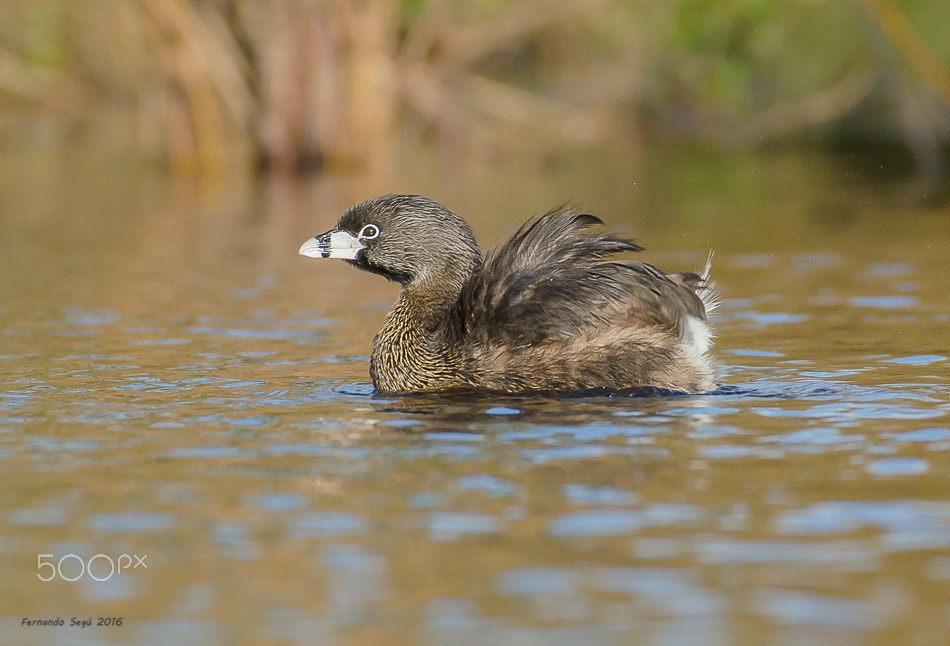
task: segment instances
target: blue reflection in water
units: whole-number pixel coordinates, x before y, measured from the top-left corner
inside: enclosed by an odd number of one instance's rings
[[[753,349],[725,349],[720,352],[723,354],[728,354],[738,356],[776,358],[785,356],[784,354],[772,351],[759,350]]]
[[[262,494],[254,497],[249,501],[251,505],[259,509],[269,511],[289,511],[303,508],[306,503],[306,499],[303,495],[295,493],[276,493],[274,494]]]
[[[494,406],[496,407],[491,407],[485,410],[485,414],[496,416],[515,416],[521,414],[521,409],[502,406]]]
[[[859,442],[865,439],[864,434],[854,434],[842,435],[840,430],[834,428],[816,427],[786,433],[767,435],[757,438],[757,442],[763,443],[789,445],[800,444],[809,444],[830,445]]]
[[[595,505],[609,505],[613,506],[634,505],[638,503],[639,497],[635,492],[609,487],[592,487],[577,483],[568,483],[561,486],[562,495],[574,504]]]
[[[538,567],[534,568],[521,568],[504,571],[497,576],[495,587],[499,594],[525,596],[548,595],[569,595],[577,593],[577,574],[572,570],[567,568],[553,567]]]
[[[104,571],[95,571],[95,576],[106,580],[98,581],[86,576],[80,580],[79,598],[88,602],[94,602],[115,601],[129,599],[141,596],[143,588],[143,575],[124,572],[109,576],[110,571],[108,565]]]
[[[889,439],[905,442],[925,443],[934,442],[942,442],[950,440],[950,429],[939,427],[928,427],[930,428],[917,429],[910,431],[888,434]]]
[[[93,442],[70,440],[64,441],[48,438],[36,436],[32,437],[27,440],[31,446],[45,450],[56,451],[87,451],[98,450],[101,445],[97,442]]]
[[[751,610],[786,625],[794,625],[807,624],[848,629],[867,629],[877,627],[879,614],[871,603],[867,602],[827,596],[780,590],[759,590],[750,596]]]
[[[823,542],[748,540],[703,540],[694,547],[700,561],[709,563],[730,564],[799,564],[826,565],[834,567],[843,567],[850,571],[857,568],[866,569],[876,566],[876,552],[866,547],[860,541],[839,541]]]
[[[658,504],[646,509],[596,509],[566,514],[555,518],[548,523],[548,534],[559,537],[606,536],[622,535],[634,533],[646,527],[659,526],[697,520],[703,516],[699,507],[687,504]]]
[[[293,455],[320,456],[338,458],[363,459],[370,455],[370,450],[353,447],[343,447],[313,443],[301,443],[297,444],[273,444],[265,447],[265,452],[274,455]]]
[[[777,533],[795,535],[815,535],[850,532],[867,527],[898,533],[946,534],[950,538],[950,502],[900,501],[834,501],[817,503],[798,509],[785,511],[778,515],[775,524]]]
[[[215,622],[179,620],[159,620],[157,621],[136,621],[134,625],[134,637],[130,642],[143,646],[166,646],[171,643],[177,646],[215,646],[233,643],[232,639],[226,638],[226,632],[223,625]]]
[[[810,318],[808,314],[774,313],[765,313],[754,311],[734,311],[729,313],[729,318],[747,320],[758,326],[765,326],[775,324],[789,324],[803,322]],[[764,356],[762,355],[753,355],[756,356]]]
[[[328,620],[313,617],[313,611],[293,608],[276,608],[267,612],[266,618],[268,635],[275,639],[310,644],[324,644],[335,645],[339,643],[335,635],[333,624]]]
[[[228,458],[240,456],[243,452],[241,448],[235,447],[200,446],[198,447],[185,447],[171,450],[164,453],[162,457],[183,459],[192,458]]]
[[[762,449],[755,447],[743,445],[733,445],[721,444],[721,445],[699,446],[696,453],[702,458],[711,460],[732,459],[767,455]]]
[[[62,508],[26,508],[13,510],[9,516],[9,522],[14,525],[25,526],[55,526],[65,524],[68,516],[66,510]]]
[[[590,583],[593,588],[604,592],[632,594],[641,596],[647,601],[664,611],[679,615],[718,615],[726,609],[726,603],[722,594],[707,592],[692,582],[690,573],[686,570],[658,568],[622,567],[605,567],[594,570],[591,574]]]
[[[483,442],[487,439],[485,435],[478,433],[459,432],[447,431],[437,431],[428,433],[423,436],[425,440],[434,441],[459,442]]]
[[[268,327],[230,328],[204,327],[192,327],[185,330],[191,334],[206,335],[217,337],[235,339],[278,340],[310,341],[323,335],[323,333],[312,329],[284,329]]]
[[[913,356],[901,357],[889,359],[885,359],[880,362],[885,363],[908,365],[928,365],[941,362],[946,361],[947,357],[939,355],[915,355]]]
[[[829,419],[835,421],[843,421],[867,419],[917,420],[945,416],[946,412],[939,410],[890,405],[844,402],[817,405],[804,410],[788,409],[783,407],[761,408],[754,408],[753,412],[764,417],[807,418]]]
[[[536,464],[540,464],[552,461],[564,460],[593,459],[613,455],[629,454],[631,450],[621,447],[584,444],[562,447],[534,449],[524,449],[519,452],[521,456]]]
[[[917,303],[918,299],[913,296],[873,296],[869,297],[854,297],[849,299],[849,304],[856,307],[861,307],[887,309],[899,309],[909,307]]]
[[[872,475],[885,476],[913,475],[927,473],[929,470],[929,463],[925,460],[920,458],[905,456],[900,456],[876,460],[868,462],[865,466],[865,471]]]
[[[418,492],[412,494],[408,497],[407,504],[410,509],[418,509],[435,508],[444,506],[445,502],[442,494],[434,492]]]
[[[220,552],[224,558],[236,561],[253,561],[259,559],[261,554],[261,549],[259,544],[248,536],[248,529],[245,525],[231,524],[220,524],[214,526],[211,531],[212,541],[221,547]]]
[[[429,646],[465,646],[531,644],[550,646],[576,646],[581,643],[586,646],[615,645],[624,642],[619,640],[615,627],[611,625],[573,625],[561,627],[532,627],[510,626],[498,619],[478,617],[478,608],[468,600],[453,598],[441,598],[427,602],[424,617],[426,629],[425,643]],[[700,646],[707,642],[693,642]]]
[[[504,520],[496,516],[475,513],[453,512],[441,512],[434,512],[429,516],[428,525],[429,536],[432,541],[447,541],[456,539],[466,535],[478,535],[498,533],[504,529]]]
[[[496,498],[507,497],[515,495],[520,489],[520,487],[511,482],[486,474],[474,474],[476,475],[463,476],[455,483],[454,488],[460,491],[479,491]]]
[[[365,533],[371,525],[362,517],[348,512],[324,511],[311,511],[288,524],[289,536],[294,539],[307,538],[328,538]]]
[[[102,513],[91,515],[89,522],[90,528],[100,531],[124,533],[134,533],[158,531],[172,528],[176,523],[176,517],[174,513],[160,512],[150,513]]]
[[[668,432],[668,429],[658,425],[636,424],[615,424],[599,422],[572,426],[566,425],[551,425],[522,430],[502,432],[500,438],[507,441],[525,441],[551,439],[563,437],[581,441],[602,440],[614,437],[637,437]],[[669,419],[655,417],[648,421],[663,422],[668,422]]]
[[[382,602],[389,596],[389,584],[385,559],[379,555],[371,553],[361,546],[332,544],[320,546],[317,555],[317,560],[325,577],[325,590],[329,596],[328,613],[330,619],[336,625],[353,625],[364,621],[371,609],[370,605]]]
[[[905,276],[911,273],[915,270],[915,264],[908,262],[880,262],[868,264],[867,273],[870,277],[879,278],[896,278]]]
[[[80,306],[63,306],[63,310],[65,317],[65,321],[68,325],[87,326],[105,325],[119,321],[123,317],[115,309],[111,308],[79,307]]]

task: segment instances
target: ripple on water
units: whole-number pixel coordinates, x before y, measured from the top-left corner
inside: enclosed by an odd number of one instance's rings
[[[291,340],[300,342],[311,341],[324,335],[320,331],[308,329],[295,329],[267,327],[230,328],[224,327],[191,327],[186,329],[188,334],[205,335],[223,338],[247,340]]]
[[[182,459],[196,458],[200,459],[229,458],[237,457],[243,454],[242,448],[234,447],[208,446],[198,446],[196,447],[184,447],[170,450],[164,453],[163,457],[169,458]]]
[[[698,520],[701,516],[701,510],[694,505],[669,503],[655,505],[645,509],[594,509],[566,514],[552,519],[548,524],[548,533],[557,537],[613,536],[635,533],[646,527],[663,526]]]
[[[99,513],[90,517],[89,526],[93,529],[99,531],[121,533],[138,533],[158,531],[172,528],[175,524],[176,519],[174,514],[166,512],[150,512],[146,513]]]
[[[151,338],[147,339],[138,339],[133,341],[133,344],[145,346],[175,346],[189,344],[195,342],[191,339],[183,338]]]
[[[438,431],[424,434],[424,439],[429,441],[444,442],[457,442],[474,443],[485,442],[486,438],[484,434],[478,433],[455,431]]]
[[[459,478],[454,485],[455,489],[461,491],[475,491],[487,494],[491,497],[498,498],[508,497],[516,495],[520,490],[520,486],[512,482],[487,474],[474,474]]]
[[[254,561],[260,558],[261,550],[260,545],[248,536],[248,527],[238,524],[218,524],[211,528],[211,540],[220,546],[223,558],[235,561]]]
[[[697,447],[697,454],[704,459],[712,460],[731,459],[751,457],[780,457],[770,452],[758,447],[743,445],[722,444],[720,445],[705,445]]]
[[[875,402],[899,400],[917,401],[931,403],[944,401],[944,394],[940,392],[931,392],[933,388],[927,389],[915,384],[909,385],[893,385],[889,387],[866,387],[839,381],[820,379],[802,379],[780,380],[770,377],[751,382],[734,384],[739,394],[771,399],[811,401],[835,400],[842,405],[842,401],[851,402]],[[752,412],[758,412],[760,408],[752,408]]]
[[[826,427],[816,427],[803,429],[786,433],[765,435],[757,438],[756,442],[764,444],[774,444],[801,450],[822,450],[828,447],[839,447],[852,448],[866,441],[865,435],[857,433],[849,434],[843,434],[839,429]]]
[[[231,630],[226,628],[224,624],[208,621],[178,620],[145,620],[136,622],[134,642],[142,644],[175,644],[183,646],[191,644],[207,644],[212,645],[229,643],[225,636],[231,634]]]
[[[724,611],[726,604],[722,594],[709,592],[696,585],[686,570],[661,568],[621,567],[605,567],[592,570],[590,577],[590,585],[595,589],[610,593],[637,595],[652,605],[662,610],[676,615],[697,616],[710,616],[717,615]]]
[[[870,629],[878,626],[880,618],[887,615],[879,612],[870,602],[781,590],[766,590],[755,591],[750,597],[751,609],[755,613],[767,616],[782,624],[789,625],[814,625],[847,629]]]
[[[480,535],[498,533],[503,531],[505,524],[502,518],[490,515],[475,513],[437,511],[430,514],[428,521],[428,528],[430,539],[436,541],[448,541],[457,539],[467,535]]]
[[[598,422],[573,426],[565,425],[558,425],[540,426],[527,429],[503,432],[498,436],[505,441],[522,441],[549,440],[561,437],[581,441],[590,441],[603,440],[615,437],[636,437],[669,432],[668,428],[660,425],[636,424],[615,424]],[[653,418],[645,421],[668,422],[669,418]]]
[[[900,357],[881,360],[881,363],[885,363],[905,365],[919,365],[921,366],[946,361],[947,357],[939,355],[914,355],[912,356]]]
[[[369,382],[349,382],[329,387],[330,390],[339,394],[345,395],[370,397],[377,393],[373,384]]]
[[[882,476],[916,475],[927,473],[930,467],[926,460],[919,458],[907,456],[899,456],[870,461],[865,466],[865,471],[871,475]]]
[[[577,483],[568,483],[561,486],[562,496],[574,504],[612,506],[629,506],[638,504],[639,498],[636,492],[610,487],[593,487]]]
[[[721,351],[724,354],[729,354],[737,356],[761,357],[776,358],[785,356],[784,354],[776,352],[751,349],[729,349]]]
[[[14,525],[23,526],[54,526],[65,525],[67,518],[67,514],[65,509],[61,508],[24,508],[13,510],[9,516],[9,522]]]
[[[290,511],[304,508],[306,504],[306,499],[303,495],[295,493],[276,493],[272,494],[263,494],[250,498],[249,504],[255,508],[267,511]]]
[[[765,313],[754,311],[739,311],[730,313],[729,317],[735,319],[746,320],[757,326],[764,326],[776,324],[784,324],[799,323],[808,320],[810,317],[806,314],[795,314],[778,312],[770,313]]]
[[[110,576],[110,569],[99,572],[94,572],[92,563],[90,565],[89,575],[94,574],[99,580],[89,577],[84,577],[80,584],[79,597],[88,602],[112,602],[140,597],[143,590],[143,579],[141,575],[123,571],[121,576]]]
[[[51,438],[41,437],[31,437],[28,441],[30,446],[44,450],[51,451],[91,451],[98,450],[100,446],[99,442],[89,441],[82,441],[76,440],[62,441]]]
[[[295,539],[324,538],[332,538],[366,533],[370,526],[367,520],[361,516],[348,512],[326,511],[311,511],[288,523],[289,537]]]
[[[887,434],[886,437],[895,441],[921,443],[933,443],[950,441],[950,429],[941,427],[929,427],[909,431]]]
[[[938,535],[950,539],[950,502],[908,501],[838,501],[817,503],[798,509],[784,511],[776,517],[775,528],[778,533],[789,535],[820,535],[851,532],[868,527],[908,538]]]
[[[229,426],[243,428],[257,428],[269,426],[276,426],[280,420],[277,416],[269,415],[258,415],[234,419],[229,422]]]
[[[379,427],[380,426],[391,428],[408,428],[421,425],[424,423],[422,420],[410,418],[398,418],[396,419],[391,419],[378,422]]]
[[[805,564],[839,566],[846,565],[850,571],[856,566],[870,568],[877,554],[858,541],[837,541],[821,542],[750,540],[705,540],[699,542],[695,548],[701,562],[723,564],[787,564],[792,565]]]
[[[524,449],[519,452],[522,457],[536,464],[541,464],[553,461],[565,460],[594,459],[612,455],[629,455],[631,450],[621,447],[587,444],[580,445],[548,448]]]
[[[711,417],[736,413],[740,412],[740,409],[736,407],[714,406],[706,405],[696,405],[698,406],[674,408],[663,411],[664,415],[677,417],[690,415],[699,416],[707,416]]]
[[[495,588],[499,594],[506,595],[532,597],[546,595],[571,595],[577,592],[578,577],[576,572],[568,568],[556,567],[534,567],[532,568],[520,568],[503,571],[496,576]]]
[[[848,302],[851,306],[868,308],[889,309],[899,309],[909,307],[917,303],[917,297],[911,296],[871,296],[867,297],[856,297],[850,298]]]
[[[319,456],[337,458],[365,459],[371,455],[369,450],[356,447],[343,447],[325,444],[313,443],[297,443],[293,444],[274,444],[266,446],[264,450],[269,454],[276,455],[292,455]]]
[[[494,406],[485,410],[485,414],[495,416],[515,416],[521,414],[521,409],[502,406]]]
[[[268,382],[259,380],[238,380],[229,380],[225,383],[221,383],[215,387],[219,389],[239,389],[243,388],[264,386],[268,385]]]
[[[76,306],[63,306],[63,310],[65,321],[68,325],[83,326],[94,326],[110,324],[121,320],[122,316],[115,309],[109,308],[82,307]]]
[[[325,588],[331,596],[329,607],[333,616],[330,618],[339,623],[355,623],[355,620],[364,620],[368,618],[359,616],[366,613],[368,605],[383,601],[388,594],[389,580],[385,558],[357,545],[327,544],[319,547],[317,557],[327,579]]]
[[[790,409],[782,407],[756,407],[752,409],[754,413],[763,417],[776,418],[804,418],[825,419],[835,422],[848,422],[867,419],[902,420],[916,420],[927,419],[944,416],[946,412],[929,408],[915,408],[883,404],[852,402],[837,402],[817,405],[804,409]]]

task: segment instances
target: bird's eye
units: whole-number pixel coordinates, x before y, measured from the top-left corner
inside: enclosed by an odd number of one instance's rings
[[[358,238],[362,240],[371,240],[376,238],[379,236],[380,232],[379,228],[373,224],[368,224],[363,226],[358,235]]]

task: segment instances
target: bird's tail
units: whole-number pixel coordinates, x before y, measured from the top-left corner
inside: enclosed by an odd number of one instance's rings
[[[707,315],[713,311],[719,306],[720,300],[716,290],[716,283],[710,279],[714,251],[710,250],[706,261],[702,269],[698,272],[700,281],[696,291],[703,303]]]

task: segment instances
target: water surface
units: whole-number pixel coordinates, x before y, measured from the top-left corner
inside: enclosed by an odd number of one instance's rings
[[[565,152],[540,164],[516,159],[493,168],[461,166],[451,178],[429,157],[388,178],[333,175],[300,182],[257,182],[192,190],[130,168],[121,160],[27,151],[4,164],[0,255],[0,635],[10,644],[711,644],[943,644],[950,634],[950,281],[947,270],[948,210],[913,207],[892,187],[868,183],[844,161],[775,155],[725,160],[681,150],[650,154]],[[645,259],[669,270],[694,269],[715,248],[715,275],[724,299],[716,318],[723,387],[702,396],[452,397],[375,395],[368,378],[369,343],[395,293],[393,286],[341,264],[296,258],[299,241],[330,226],[347,205],[376,193],[399,190],[429,193],[470,218],[484,244],[508,234],[524,217],[567,199],[582,199],[617,230],[635,234],[650,250]],[[110,576],[108,564],[126,553],[147,564]],[[73,619],[122,618],[121,626],[69,626]],[[23,626],[23,620],[59,618],[64,627]],[[64,559],[54,581],[37,563]]]

